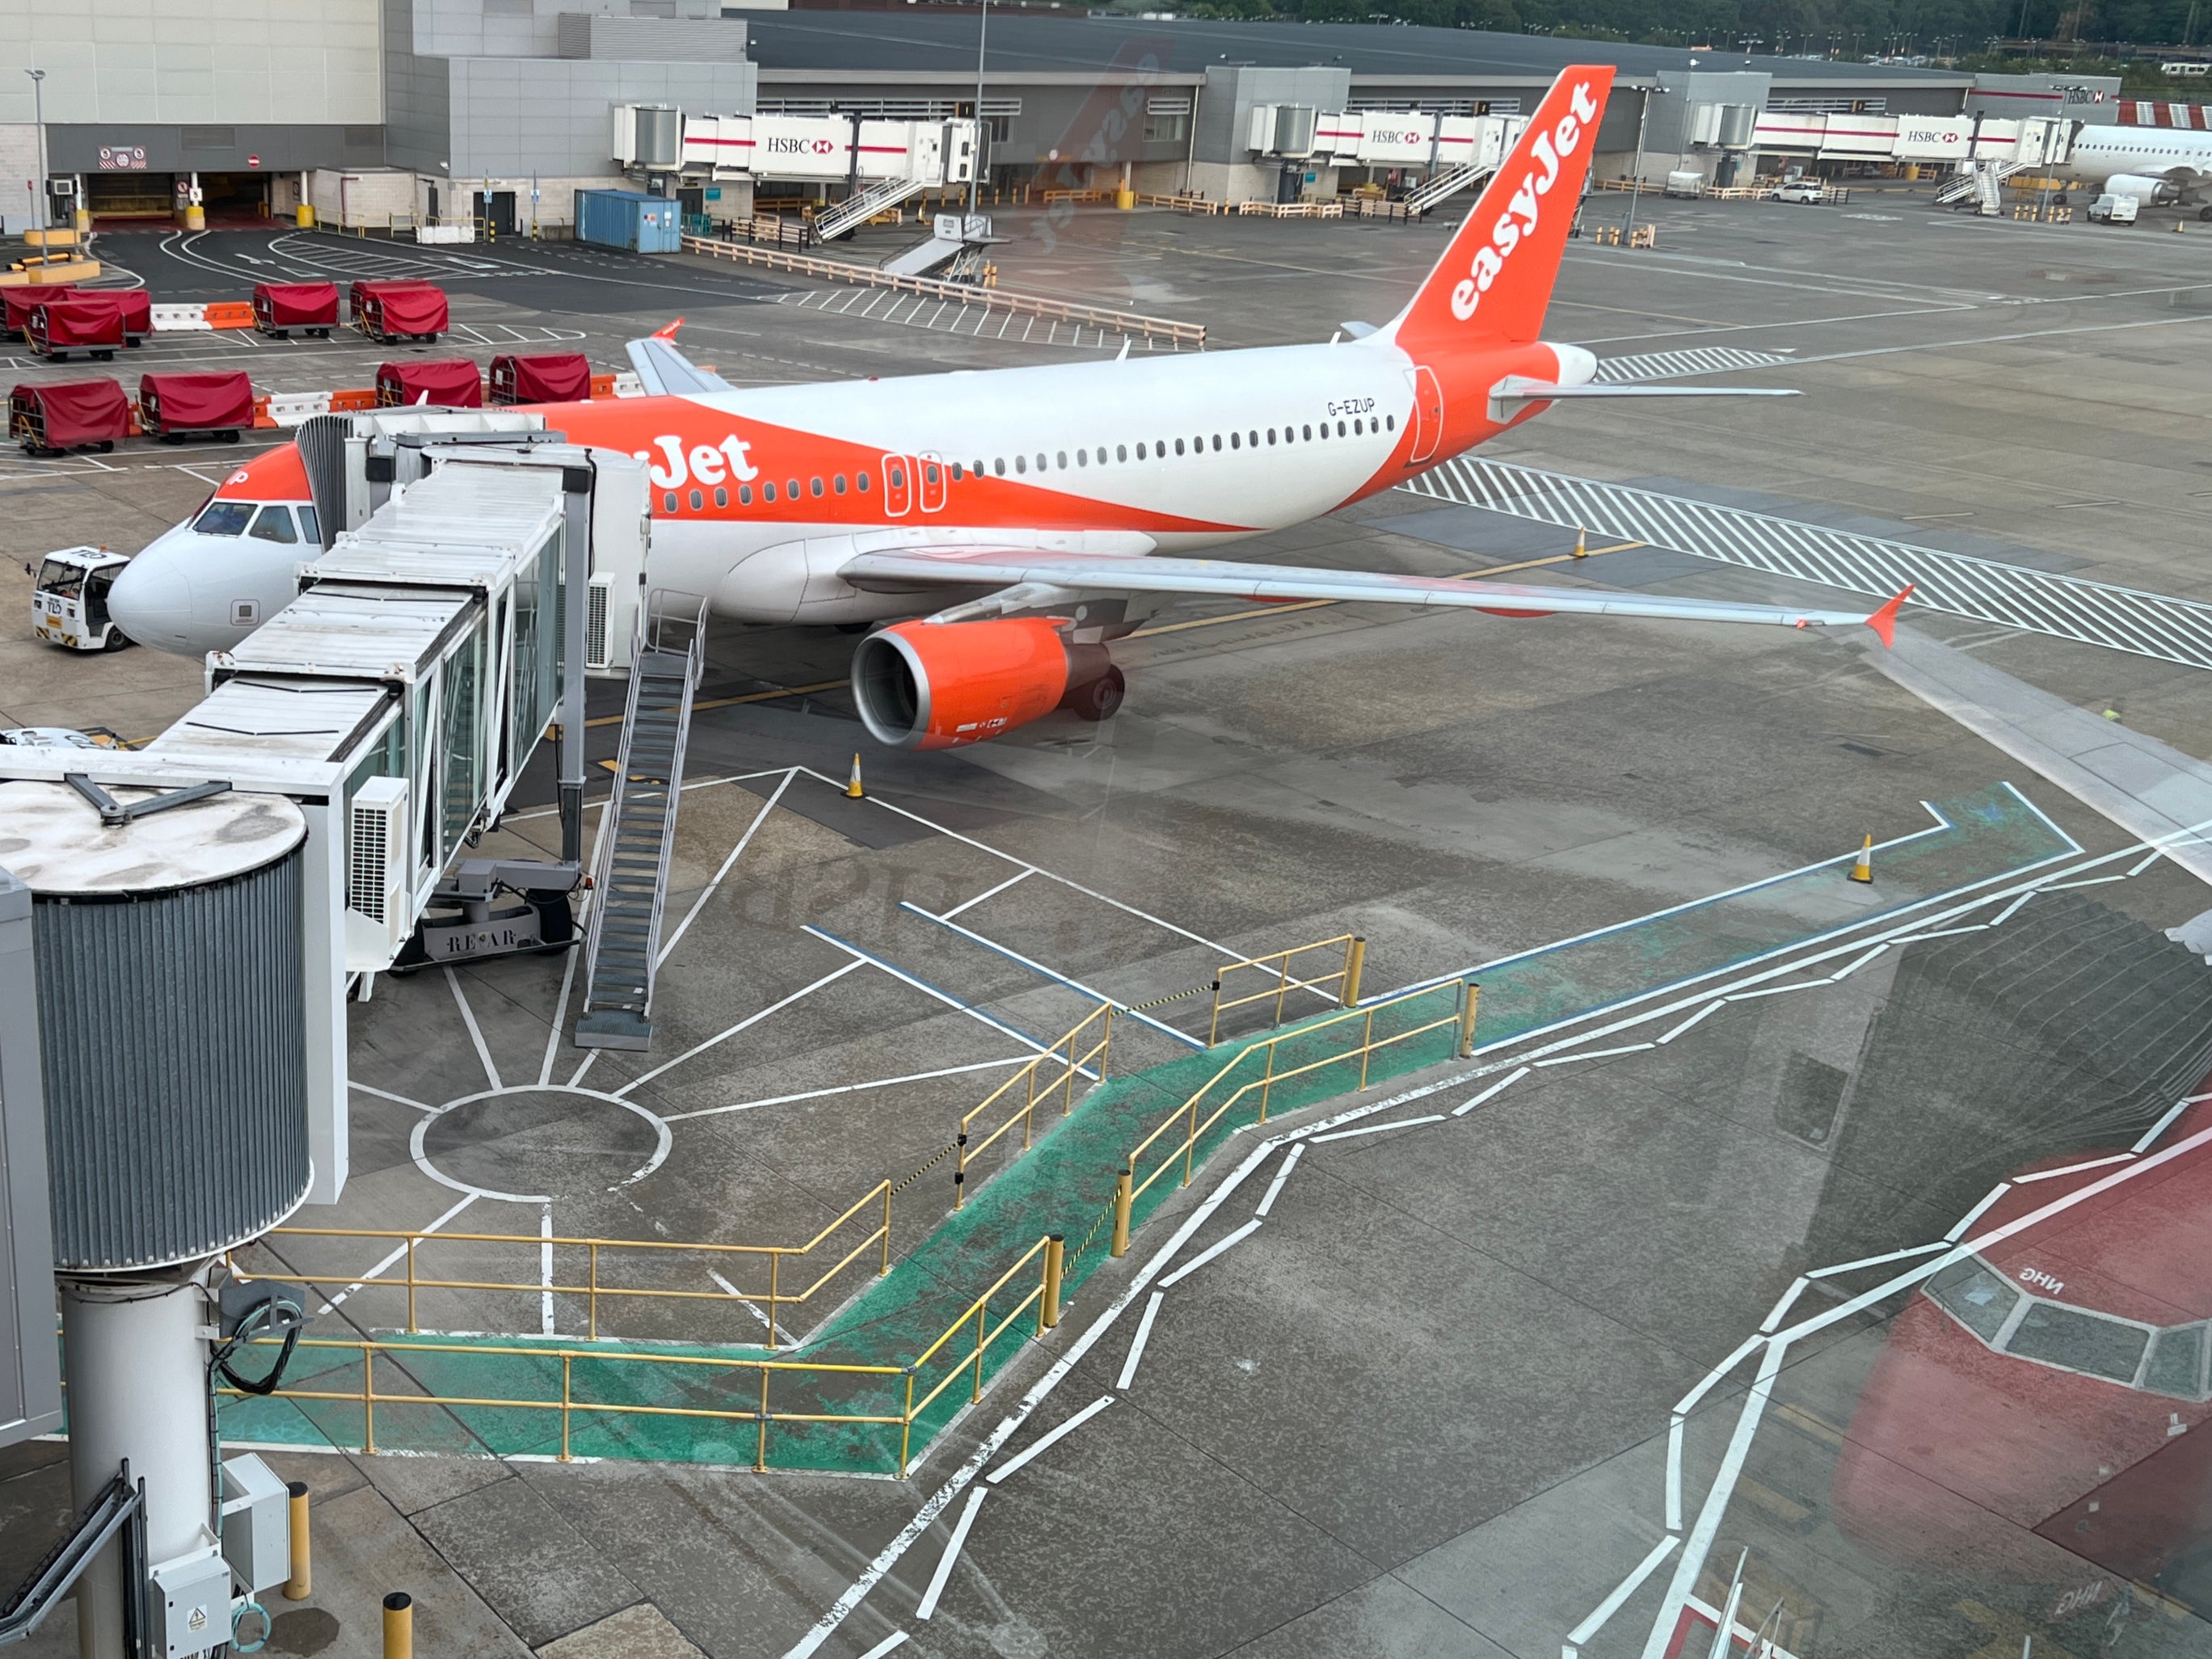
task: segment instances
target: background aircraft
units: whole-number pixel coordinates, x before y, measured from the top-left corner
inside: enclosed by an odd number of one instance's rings
[[[2106,193],[2132,196],[2145,203],[2191,203],[2212,172],[2212,131],[2115,125],[2084,125],[2077,130],[2068,161],[2054,171],[2060,176],[2094,185]],[[2199,207],[2199,219],[2212,221],[2212,203]]]

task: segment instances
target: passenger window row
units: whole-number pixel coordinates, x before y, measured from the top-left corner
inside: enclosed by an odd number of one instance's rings
[[[1225,449],[1233,451],[1361,436],[1396,431],[1395,414],[1379,417],[1357,417],[1331,422],[1284,426],[1225,434]],[[1224,434],[1217,433],[1193,437],[1139,441],[1133,446],[1135,461],[1162,460],[1174,457],[1224,452]],[[1069,451],[1035,453],[1012,456],[1012,470],[1017,475],[1070,469]],[[1073,452],[1075,468],[1130,464],[1131,445],[1115,444],[1110,462],[1105,445],[1093,450],[1081,447]],[[951,463],[950,479],[958,483],[966,477],[1008,476],[1008,460],[1002,456],[989,462]],[[795,502],[802,499],[800,482],[793,477],[785,482],[781,498]],[[763,482],[759,498],[763,504],[775,504],[780,499],[776,483]],[[826,494],[823,477],[809,478],[806,494],[818,500]],[[841,496],[848,494],[848,478],[841,472],[830,479],[831,493]],[[755,497],[752,485],[738,485],[736,491],[739,506],[752,506]],[[705,492],[695,488],[689,492],[689,507],[694,512],[704,510]],[[871,490],[870,474],[862,471],[853,477],[853,487],[864,495]],[[714,506],[722,509],[729,505],[729,489],[717,487],[713,492]],[[670,490],[664,495],[664,512],[672,514],[678,510],[678,493]],[[906,487],[902,472],[894,468],[890,484],[895,490]]]

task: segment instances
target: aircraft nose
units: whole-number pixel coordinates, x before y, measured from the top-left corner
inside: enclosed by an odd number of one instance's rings
[[[169,558],[149,551],[132,560],[114,579],[107,604],[113,621],[131,640],[157,648],[189,647],[192,627],[192,592],[191,582]]]

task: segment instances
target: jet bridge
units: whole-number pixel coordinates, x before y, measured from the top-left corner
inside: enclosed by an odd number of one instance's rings
[[[391,463],[380,503],[300,570],[301,594],[231,652],[210,653],[206,700],[140,751],[0,748],[0,781],[71,779],[106,790],[205,787],[289,797],[307,820],[302,926],[313,1202],[335,1202],[348,1175],[345,1000],[408,948],[434,901],[463,902],[495,879],[564,891],[581,877],[585,608],[569,597],[586,589],[605,603],[605,627],[626,641],[635,637],[648,529],[646,467],[628,455],[568,445],[546,432],[437,433],[354,432],[365,482],[382,444]],[[564,860],[525,873],[463,855],[498,819],[542,741],[558,730]]]

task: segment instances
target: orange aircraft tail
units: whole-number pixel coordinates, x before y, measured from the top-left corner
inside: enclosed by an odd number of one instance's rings
[[[1565,69],[1544,98],[1522,135],[1408,307],[1386,330],[1418,363],[1447,360],[1468,348],[1528,343],[1538,338],[1590,165],[1614,70],[1607,65],[1575,65]]]

